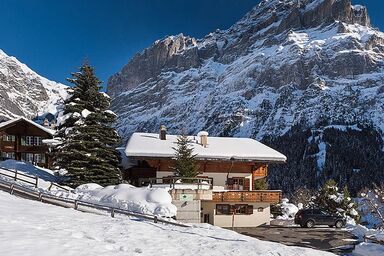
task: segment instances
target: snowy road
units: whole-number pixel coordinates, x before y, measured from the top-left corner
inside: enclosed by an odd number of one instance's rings
[[[68,209],[19,198],[0,191],[0,256],[12,256],[37,255],[41,256],[64,255],[68,256],[77,255],[161,255],[221,255],[283,255],[292,256],[333,255],[328,253],[297,247],[289,247],[275,243],[262,241],[241,235],[237,233],[208,225],[204,225],[192,228],[184,228],[120,218],[113,219],[109,217],[79,212],[72,209]]]

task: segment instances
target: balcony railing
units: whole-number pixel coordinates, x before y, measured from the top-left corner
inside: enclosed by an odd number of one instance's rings
[[[281,201],[282,193],[280,190],[260,190],[256,191],[231,191],[215,192],[215,190],[212,194],[212,201],[217,202],[259,202],[278,203]]]
[[[149,185],[151,187],[165,186],[169,187],[168,186],[172,189],[180,188],[181,189],[186,188],[205,189],[212,189],[213,185],[213,178],[203,178],[195,177],[197,178],[185,177],[173,177],[169,176],[171,177],[155,178],[140,178],[139,181],[140,186],[145,186]]]

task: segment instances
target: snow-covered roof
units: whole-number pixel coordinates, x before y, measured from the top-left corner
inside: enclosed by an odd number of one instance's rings
[[[24,120],[25,121],[29,123],[46,132],[52,135],[56,134],[55,133],[55,130],[50,129],[36,123],[30,120],[23,117],[21,117],[13,119],[3,122],[0,123],[0,129],[9,125],[16,122]]]
[[[197,159],[218,160],[222,160],[227,161],[231,160],[238,161],[253,161],[276,162],[285,162],[287,157],[275,150],[253,139],[247,138],[219,137],[208,137],[208,145],[205,147],[198,143],[198,136],[188,136],[190,143],[189,143],[194,149],[194,153]],[[158,134],[150,133],[134,133],[131,137],[126,146],[125,152],[128,157],[142,157],[165,158],[170,158],[174,157],[176,144],[178,136],[176,135],[167,135],[165,140],[160,140]]]

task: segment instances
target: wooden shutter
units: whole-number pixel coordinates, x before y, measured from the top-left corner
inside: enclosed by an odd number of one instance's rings
[[[244,190],[245,190],[249,191],[250,187],[250,179],[246,178],[245,177],[244,186]]]
[[[246,212],[246,214],[253,214],[253,205],[247,205]]]

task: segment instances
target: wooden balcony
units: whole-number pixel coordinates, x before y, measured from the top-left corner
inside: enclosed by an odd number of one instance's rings
[[[278,203],[281,201],[282,193],[280,190],[259,190],[257,191],[233,191],[213,192],[212,195],[212,201],[217,202],[259,202]]]

